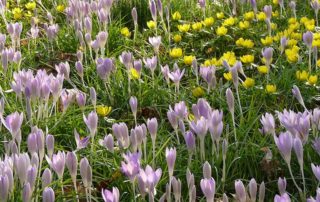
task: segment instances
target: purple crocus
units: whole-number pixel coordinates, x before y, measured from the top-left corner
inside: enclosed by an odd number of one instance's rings
[[[158,170],[153,170],[151,166],[147,165],[145,169],[140,169],[140,171],[138,177],[138,181],[139,187],[140,187],[144,188],[143,192],[149,193],[149,198],[152,200],[154,196],[155,188],[161,178],[162,172],[161,168],[157,169]]]
[[[236,197],[238,201],[239,199],[239,202],[246,202],[246,192],[243,182],[240,180],[236,180],[235,183]]]
[[[140,163],[141,153],[137,152],[136,153],[132,153],[128,152],[127,154],[123,154],[124,161],[121,162],[121,169],[122,173],[123,173],[132,181],[134,181],[137,175],[139,174],[140,170]]]
[[[145,66],[149,69],[150,69],[152,76],[154,75],[154,72],[157,66],[157,60],[158,62],[157,57],[158,56],[152,56],[154,57],[144,59],[143,62],[144,60]]]
[[[275,133],[275,121],[273,115],[269,113],[266,113],[264,116],[263,114],[260,120],[261,124],[262,124],[262,128],[260,129],[259,129],[262,134],[269,134],[274,135]]]
[[[74,134],[77,147],[77,150],[79,150],[87,147],[88,144],[90,139],[90,136],[84,137],[85,138],[80,138],[80,136],[76,129],[74,129]]]
[[[42,197],[43,198],[42,201],[45,202],[54,202],[55,200],[55,194],[52,188],[48,187],[46,187],[43,192]]]
[[[274,198],[274,202],[290,202],[291,200],[288,194],[286,193],[284,193],[280,195],[276,195]]]
[[[206,178],[202,179],[200,183],[201,189],[204,194],[206,198],[206,201],[209,202],[213,202],[214,200],[215,191],[216,187],[215,185],[215,181],[212,177],[208,179]]]
[[[115,187],[114,188],[113,186],[112,191],[110,191],[106,189],[102,189],[102,195],[104,202],[119,202],[120,196],[119,189]]]
[[[65,158],[65,152],[58,151],[58,153],[57,154],[53,154],[52,159],[49,159],[46,155],[46,159],[51,168],[55,171],[58,176],[59,179],[62,179],[64,171],[66,159]]]
[[[176,159],[176,148],[166,148],[166,159],[168,167],[169,175],[170,176],[172,177],[173,175],[174,167]]]
[[[23,113],[21,113],[15,112],[7,116],[5,120],[2,119],[2,121],[3,125],[7,128],[13,137],[15,137],[18,133],[20,130],[23,120]]]
[[[89,113],[87,117],[84,114],[83,117],[84,121],[88,128],[90,132],[90,134],[93,140],[94,135],[96,134],[98,121],[98,117],[96,112],[94,111],[93,111]]]
[[[262,51],[262,55],[266,62],[266,65],[269,69],[271,64],[272,63],[273,53],[273,48],[271,47],[267,47],[269,48],[264,48]]]
[[[291,158],[291,152],[293,145],[293,141],[292,134],[289,133],[291,132],[284,132],[279,135],[279,137],[275,136],[274,137],[275,142],[282,156],[288,165],[290,164]]]
[[[154,37],[149,37],[149,39],[148,39],[150,44],[152,45],[156,54],[158,54],[160,45],[161,43],[161,36],[156,36]]]
[[[312,163],[311,166],[313,173],[319,182],[320,182],[320,166],[318,166]]]
[[[309,31],[307,31],[307,32],[303,34],[303,40],[307,47],[310,49],[312,48],[313,37],[313,33]]]

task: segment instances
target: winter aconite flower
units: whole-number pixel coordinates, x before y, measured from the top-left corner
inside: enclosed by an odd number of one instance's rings
[[[207,27],[211,27],[212,26],[214,22],[214,18],[212,17],[207,17],[209,18],[205,18],[203,22],[204,26]]]
[[[192,95],[197,98],[200,97],[202,97],[203,96],[205,92],[204,91],[201,87],[197,87],[192,90]]]
[[[259,73],[263,74],[267,74],[269,70],[267,66],[263,65],[264,66],[258,66],[257,68],[259,72]]]
[[[62,4],[58,4],[60,5],[57,5],[56,10],[61,13],[64,12],[65,8],[66,7]]]
[[[27,10],[34,10],[36,7],[36,2],[28,2],[25,6]]]
[[[245,81],[243,82],[243,86],[246,88],[250,88],[254,86],[255,82],[254,79],[247,77]]]
[[[241,62],[245,64],[249,64],[254,62],[254,55],[245,55],[240,57]]]
[[[310,75],[308,79],[308,83],[311,85],[315,85],[317,83],[318,77],[317,75]]]
[[[277,89],[276,86],[277,85],[269,84],[267,85],[266,86],[266,92],[272,94],[270,93],[275,93]]]
[[[156,22],[151,20],[152,21],[148,21],[147,23],[147,27],[150,29],[155,29],[156,27]]]
[[[307,81],[308,79],[309,73],[308,72],[304,70],[302,71],[298,70],[297,72],[296,70],[296,78],[301,81]]]
[[[100,105],[101,106],[97,106],[97,114],[104,117],[108,116],[112,110],[112,107],[108,106]]]
[[[191,55],[189,56],[184,56],[184,63],[187,65],[191,65],[193,61],[195,58],[196,57]]]
[[[226,27],[222,26],[220,28],[219,26],[216,30],[216,34],[219,36],[223,36],[227,34],[228,30]]]
[[[178,30],[183,33],[185,33],[189,31],[190,29],[190,24],[184,24],[182,25],[178,25]]]
[[[12,10],[13,18],[16,20],[18,20],[22,18],[23,14],[23,13],[22,9],[21,9],[17,7]]]
[[[178,20],[182,19],[181,18],[181,14],[177,11],[172,14],[172,19],[177,21]]]
[[[176,34],[173,36],[173,40],[175,43],[179,43],[180,42],[182,38],[180,34]]]
[[[121,35],[127,38],[130,38],[131,37],[131,33],[127,27],[125,27],[121,29]]]
[[[170,57],[174,58],[178,58],[182,56],[182,49],[180,48],[173,48],[172,50],[171,48],[169,55],[170,53]]]

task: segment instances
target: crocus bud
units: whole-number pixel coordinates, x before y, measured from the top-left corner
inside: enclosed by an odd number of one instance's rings
[[[296,137],[295,136],[293,143],[293,147],[299,163],[300,167],[303,167],[303,146],[300,138]]]
[[[274,118],[272,114],[266,113],[264,116],[263,114],[260,120],[261,124],[263,125],[262,129],[259,129],[262,134],[269,134],[273,135],[275,132],[275,122]]]
[[[76,71],[77,69],[77,74],[81,77],[83,77],[84,71],[83,67],[82,62],[78,61],[75,63]]]
[[[239,200],[241,202],[246,202],[246,191],[244,185],[241,180],[236,180],[235,183],[236,196],[237,200]]]
[[[312,163],[311,165],[313,173],[319,182],[320,182],[320,166],[317,166]]]
[[[148,119],[147,122],[147,127],[151,136],[152,140],[155,141],[157,133],[158,127],[158,123],[156,118],[151,118],[153,119]]]
[[[28,135],[27,142],[28,150],[30,154],[32,154],[38,152],[37,142],[37,138],[35,133],[31,133]]]
[[[306,45],[309,49],[311,49],[313,40],[313,33],[309,31],[307,31],[307,32],[303,34],[303,40]]]
[[[194,176],[190,171],[188,167],[187,169],[186,177],[187,181],[188,188],[190,191],[195,182]]]
[[[66,159],[66,165],[68,169],[70,174],[73,181],[74,182],[75,182],[77,174],[78,159],[77,158],[76,154],[73,152],[67,152]]]
[[[77,95],[76,96],[76,100],[79,107],[82,108],[85,106],[86,102],[86,94],[82,92],[78,91]]]
[[[154,0],[150,1],[150,11],[154,22],[155,21],[157,20],[157,11],[156,4]]]
[[[266,62],[266,66],[268,66],[268,68],[271,64],[273,56],[273,48],[269,47],[268,48],[264,48],[262,51],[262,55]]]
[[[286,193],[286,186],[287,184],[285,176],[284,178],[279,178],[278,181],[278,186],[279,192],[281,195],[285,193]]]
[[[49,168],[46,168],[43,173],[42,176],[42,188],[44,188],[48,186],[50,183],[51,185],[52,179],[52,174]]]
[[[224,193],[223,196],[223,202],[229,202],[228,196]]]
[[[169,175],[169,176],[173,176],[174,167],[176,159],[176,148],[166,148],[166,159],[168,167]]]
[[[46,187],[43,192],[42,196],[43,198],[43,202],[54,202],[55,200],[55,194],[52,188],[48,187]]]
[[[274,198],[274,202],[283,202],[283,201],[287,202],[291,201],[291,200],[288,194],[286,193],[282,194],[280,197],[280,195],[276,195]]]
[[[226,94],[227,102],[230,113],[234,114],[234,96],[230,88],[229,88],[226,90]]]
[[[267,20],[271,21],[270,20],[272,15],[272,6],[270,5],[265,5],[263,9],[264,12],[266,16]]]
[[[257,189],[257,184],[255,179],[253,178],[252,178],[249,183],[249,190],[250,198],[251,202],[255,202],[256,201]]]
[[[104,200],[104,202],[119,202],[120,194],[118,188],[114,187],[112,188],[112,192],[106,189],[102,189],[102,196]]]
[[[0,175],[0,197],[2,201],[7,201],[9,192],[9,181],[7,176],[6,175],[2,175],[1,177]]]
[[[47,135],[46,137],[46,141],[47,155],[50,157],[48,158],[52,158],[52,157],[54,150],[54,140],[55,142],[54,137],[53,135]]]
[[[37,168],[32,166],[32,167],[29,168],[27,172],[27,181],[30,185],[32,189],[35,185],[36,180],[37,176]]]
[[[94,111],[93,111],[89,113],[87,117],[86,118],[84,114],[83,117],[84,121],[88,128],[90,132],[91,137],[93,138],[97,130],[98,118],[97,113]]]
[[[80,174],[85,188],[87,188],[91,187],[92,183],[92,171],[91,166],[90,166],[88,161],[87,158],[82,158],[80,162]]]
[[[49,156],[46,156],[46,159],[51,168],[55,171],[59,178],[60,179],[62,179],[64,171],[65,165],[65,152],[58,151],[58,153],[57,154],[53,154],[52,159],[52,160],[47,157]]]
[[[132,112],[134,116],[135,118],[137,114],[137,109],[138,103],[137,98],[135,96],[131,96],[129,102],[131,109]]]
[[[289,163],[290,165],[291,156],[291,152],[293,144],[292,134],[291,136],[290,132],[280,133],[279,137],[274,136],[274,139],[277,146],[282,156],[288,165]]]
[[[203,177],[207,179],[210,179],[212,176],[211,171],[212,173],[211,169],[211,165],[206,161],[203,166]]]
[[[306,109],[303,99],[301,93],[299,89],[296,85],[294,85],[292,91],[292,92],[294,96],[302,106]]]
[[[260,185],[259,190],[259,202],[264,202],[265,194],[265,184],[263,181]]]
[[[175,197],[175,201],[180,201],[181,195],[181,182],[179,178],[178,180],[174,177],[173,176],[172,181],[173,193]]]
[[[29,183],[26,183],[23,188],[22,201],[25,202],[31,202],[32,190],[32,189]]]
[[[108,135],[106,135],[103,140],[99,141],[100,145],[104,146],[107,150],[113,153],[114,151],[114,140],[112,135],[110,134]]]
[[[215,185],[215,181],[212,177],[208,179],[205,179],[207,178],[201,180],[200,184],[202,192],[203,192],[206,198],[207,202],[212,202],[214,201],[215,189],[216,188]]]
[[[76,55],[78,60],[78,62],[82,63],[83,57],[83,52],[80,50],[78,50]]]
[[[132,17],[134,22],[134,25],[137,26],[138,22],[138,16],[136,8],[134,7],[131,12]]]

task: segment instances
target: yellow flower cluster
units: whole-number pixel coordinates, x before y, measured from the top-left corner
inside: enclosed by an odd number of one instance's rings
[[[285,50],[285,54],[287,59],[289,63],[296,63],[298,61],[299,57],[299,49],[301,49],[297,46],[293,46],[292,48],[288,49]]]
[[[240,57],[241,62],[245,64],[249,64],[254,62],[254,55],[244,55]]]
[[[185,33],[189,31],[190,29],[190,24],[185,24],[181,25],[178,25],[178,30],[181,32]]]
[[[254,46],[254,42],[252,40],[248,39],[239,38],[236,42],[236,45],[240,47],[251,48]]]

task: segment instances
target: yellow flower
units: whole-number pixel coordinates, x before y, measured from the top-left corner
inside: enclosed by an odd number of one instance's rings
[[[30,18],[32,15],[33,14],[29,11],[28,11],[24,13],[24,15],[26,18]]]
[[[178,27],[179,31],[184,33],[188,32],[190,28],[190,24],[185,24],[181,25],[178,25]]]
[[[236,60],[237,62],[236,57],[234,52],[227,51],[229,52],[224,53],[222,57],[220,59],[220,63],[221,65],[224,60],[231,66],[233,66],[236,62]]]
[[[247,77],[245,81],[243,82],[243,86],[246,88],[250,88],[254,86],[255,82],[254,79]]]
[[[21,19],[23,15],[22,14],[23,11],[21,11],[23,10],[17,7],[12,10],[12,11],[14,19],[17,20]]]
[[[302,33],[291,33],[291,37],[296,40],[301,40],[302,38]]]
[[[266,85],[266,92],[269,93],[275,93],[277,89],[276,85],[271,84],[267,84],[269,85]]]
[[[267,74],[268,72],[269,71],[267,66],[263,65],[264,66],[258,66],[257,68],[259,72],[259,73],[263,74]]]
[[[156,22],[152,20],[150,21],[149,22],[148,20],[147,25],[149,29],[153,29],[156,28]]]
[[[221,66],[220,61],[216,58],[212,58],[211,60],[211,64],[217,66]]]
[[[131,78],[135,80],[139,79],[140,77],[140,73],[134,68],[130,68],[130,78]]]
[[[228,81],[231,81],[232,79],[232,73],[230,72],[226,73],[223,74],[224,78]]]
[[[268,36],[264,38],[261,38],[261,41],[264,46],[268,46],[272,44],[273,42],[273,38],[270,36]]]
[[[219,36],[223,36],[227,34],[228,30],[228,29],[223,26],[219,27],[216,29],[216,34]]]
[[[212,65],[211,60],[207,59],[209,60],[205,60],[204,65],[206,67],[211,66]]]
[[[308,80],[308,76],[309,76],[308,72],[304,70],[302,71],[298,71],[300,70],[296,71],[296,78],[301,81],[305,81]]]
[[[201,87],[197,87],[192,90],[192,94],[193,96],[199,98],[197,97],[202,97],[203,96],[205,92],[204,91]],[[189,118],[190,120],[190,115],[192,114],[189,114]]]
[[[131,33],[127,27],[125,27],[121,29],[121,34],[125,37],[129,38],[131,35]]]
[[[258,22],[259,21],[264,21],[266,18],[266,16],[264,12],[259,12],[257,15]]]
[[[241,62],[247,64],[255,62],[254,61],[254,55],[245,55],[240,57]]]
[[[209,27],[211,27],[212,26],[214,22],[214,18],[212,17],[208,17],[210,18],[205,18],[205,20],[203,22],[204,26]]]
[[[26,9],[30,10],[34,10],[36,7],[36,2],[29,2],[25,5]]]
[[[275,23],[271,23],[271,29],[273,30],[277,30],[277,24]]]
[[[279,4],[278,0],[274,0],[272,1],[274,5],[278,5]]]
[[[236,19],[234,17],[230,17],[226,19],[225,19],[223,23],[222,24],[222,25],[227,27],[228,26],[233,26],[235,23]]]
[[[313,40],[312,45],[313,47],[317,47],[320,48],[320,41],[318,38],[317,40]]]
[[[288,46],[291,47],[297,45],[298,41],[294,39],[289,39],[287,43]]]
[[[193,61],[195,58],[196,57],[191,55],[189,56],[184,56],[184,63],[187,65],[191,65]]]
[[[291,24],[295,24],[297,22],[296,18],[292,17],[288,19],[288,23]]]
[[[97,114],[104,117],[109,115],[112,110],[112,107],[108,106],[100,105],[101,106],[97,106]]]
[[[170,53],[170,57],[174,58],[178,58],[182,56],[182,49],[180,48],[174,48],[171,50],[170,51],[169,55]]]
[[[249,21],[240,21],[239,23],[239,27],[241,30],[248,29],[250,25]]]
[[[180,42],[182,38],[180,34],[176,34],[173,36],[173,40],[175,43],[179,43]]]
[[[254,45],[253,41],[249,39],[246,39],[240,38],[236,41],[236,45],[242,47],[240,46],[247,48],[252,48]]]
[[[317,83],[318,77],[317,75],[310,75],[308,79],[308,83],[311,85],[315,85]]]
[[[202,23],[201,22],[197,22],[192,24],[192,29],[196,31],[197,31],[201,30],[202,26]]]
[[[299,47],[295,46],[294,45],[291,49],[287,49],[285,50],[285,54],[287,58],[288,62],[293,63],[297,62],[299,58],[299,53],[298,55],[299,49]]]
[[[181,15],[177,10],[174,14],[173,12],[172,19],[175,20],[180,20],[181,19]]]
[[[57,6],[56,9],[58,12],[63,12],[65,10],[65,6],[62,4],[61,4]]]
[[[272,12],[272,16],[276,18],[279,17],[279,13],[276,9],[276,11]]]
[[[223,12],[220,12],[216,14],[216,17],[219,19],[223,19],[225,17]]]
[[[244,14],[244,18],[246,21],[250,21],[254,19],[254,13],[255,12],[251,11],[249,12],[248,12]]]

